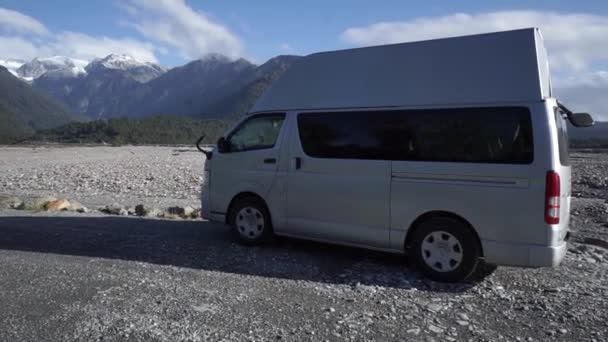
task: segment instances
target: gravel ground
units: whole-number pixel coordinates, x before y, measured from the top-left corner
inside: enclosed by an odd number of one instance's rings
[[[194,148],[149,146],[101,147],[40,147],[36,148],[20,147],[0,147],[0,196],[34,197],[45,195],[74,199],[91,208],[117,203],[126,206],[134,206],[141,203],[150,206],[167,207],[173,205],[200,207],[200,188],[204,160],[204,156]]]
[[[608,341],[608,154],[578,153],[573,154],[574,169],[572,211],[573,239],[564,263],[556,269],[527,269],[500,267],[490,276],[474,284],[442,284],[429,281],[405,267],[404,257],[281,238],[264,248],[247,248],[234,243],[224,226],[198,220],[168,220],[71,213],[34,213],[12,210],[0,210],[0,341],[445,341]],[[118,201],[128,205],[196,205],[203,157],[192,149],[157,147],[10,148],[0,148],[0,194],[14,196],[62,195],[92,207]]]

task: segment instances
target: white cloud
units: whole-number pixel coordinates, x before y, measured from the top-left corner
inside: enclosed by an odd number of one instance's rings
[[[49,32],[45,25],[33,18],[16,11],[0,7],[0,26],[3,30],[8,32],[25,33],[31,33],[39,35],[45,35],[49,33]]]
[[[608,91],[608,71],[603,71],[598,71],[573,75],[562,79],[556,79],[554,83],[554,91],[557,98],[573,111],[582,112],[588,112],[592,114],[596,120],[604,121],[608,120]]]
[[[88,60],[99,57],[103,57],[112,53],[127,54],[143,61],[158,62],[155,55],[156,51],[162,52],[167,51],[150,43],[130,38],[112,38],[104,36],[93,36],[82,33],[69,31],[51,32],[41,23],[35,19],[16,11],[0,8],[0,28],[7,33],[0,35],[0,57],[30,60],[36,57],[47,57],[55,55],[61,55]]]
[[[32,40],[17,36],[0,36],[0,57],[5,58],[12,58],[26,60],[30,60],[36,57],[48,57],[56,55],[61,55],[81,59],[89,60],[99,57],[103,57],[112,53],[123,54],[129,55],[139,60],[151,62],[158,62],[154,52],[158,49],[151,44],[127,38],[120,39],[116,39],[103,36],[92,36],[81,33],[73,32],[61,32],[54,35],[52,39],[42,41],[41,43],[35,43],[36,40]]]
[[[344,41],[359,46],[403,42],[472,34],[529,27],[540,27],[548,50],[551,66],[557,70],[568,71],[577,71],[584,70],[594,63],[608,62],[608,47],[606,43],[608,35],[608,16],[604,16],[588,14],[563,14],[552,12],[526,11],[502,11],[479,14],[468,14],[462,13],[438,17],[423,17],[401,22],[381,22],[363,27],[348,28],[339,37]]]
[[[282,53],[286,53],[290,54],[295,52],[295,49],[290,45],[286,43],[282,43],[278,45],[279,49]]]
[[[127,37],[120,38],[103,36],[93,36],[79,32],[61,31],[52,32],[42,23],[33,18],[19,12],[0,7],[0,56],[4,58],[16,58],[28,60],[37,57],[46,57],[54,55],[63,55],[88,60],[98,57],[103,57],[112,53],[127,54],[144,61],[158,62],[156,55],[174,54],[189,59],[201,57],[208,53],[221,53],[233,58],[242,56],[242,45],[239,39],[225,27],[209,19],[205,13],[195,11],[182,0],[160,0],[156,1],[128,0],[118,3],[118,8],[132,20],[128,22],[122,21],[121,24],[134,28],[145,37],[148,41]]]
[[[0,36],[0,58],[6,58],[28,60],[32,59],[36,57],[46,56],[50,54],[50,50],[35,45],[29,40],[23,38],[11,36]]]
[[[222,25],[211,20],[205,13],[193,10],[182,0],[161,0],[157,1],[137,0],[129,0],[127,6],[122,6],[133,19],[130,25],[147,38],[176,49],[180,55],[186,58],[198,58],[209,53],[221,53],[229,57],[235,58],[242,55],[242,45],[238,37]]]
[[[138,60],[157,63],[158,61],[154,53],[156,49],[152,44],[128,38],[116,39],[103,36],[92,36],[81,33],[73,32],[63,32],[58,34],[55,41],[50,44],[51,50],[58,54],[66,55],[72,57],[90,60],[97,57],[103,57],[113,53],[130,55]]]

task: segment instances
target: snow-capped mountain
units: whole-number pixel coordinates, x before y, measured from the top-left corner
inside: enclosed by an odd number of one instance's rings
[[[209,102],[213,102],[223,96],[226,92],[223,86],[234,80],[252,72],[256,68],[253,64],[243,59],[234,60],[219,54],[210,54],[181,66],[173,68],[159,77],[140,86],[134,91],[120,99],[114,112],[122,112],[132,116],[143,116],[169,113],[173,114],[194,115],[200,113],[202,108]],[[110,109],[105,113],[111,113]]]
[[[85,67],[88,63],[87,61],[61,56],[54,56],[47,58],[35,58],[31,61],[24,64],[16,70],[17,74],[22,78],[29,81],[39,77],[48,72],[59,72],[64,76],[70,76],[74,77],[86,73]]]
[[[260,66],[255,65],[244,59],[232,59],[222,55],[212,53],[170,70],[156,64],[139,60],[128,55],[114,54],[88,62],[67,57],[36,58],[29,62],[0,60],[0,65],[10,66],[21,79],[31,80],[32,87],[47,94],[69,107],[73,112],[83,114],[90,118],[139,117],[162,114],[186,115],[212,118],[225,117],[234,117],[246,111],[268,85],[298,58],[293,56],[282,56],[275,58]]]
[[[49,71],[37,78],[33,82],[34,87],[42,90],[66,104],[75,112],[83,113],[93,118],[108,117],[115,113],[123,113],[120,98],[132,96],[135,90],[167,72],[165,68],[153,63],[144,62],[130,56],[113,54],[102,58],[95,59],[85,66],[83,72],[76,77],[66,77],[61,69]]]
[[[9,70],[13,75],[18,76],[17,72],[16,70],[24,64],[25,64],[25,61],[17,59],[0,59],[0,66],[2,66]]]
[[[140,61],[131,56],[125,55],[112,54],[102,58],[94,59],[90,64],[85,67],[86,71],[91,73],[98,72],[104,72],[108,70],[116,70],[124,72],[129,77],[141,83],[144,83],[161,75],[167,71],[167,69],[157,64]]]

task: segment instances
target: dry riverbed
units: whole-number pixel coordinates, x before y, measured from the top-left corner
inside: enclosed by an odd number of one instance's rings
[[[148,219],[103,214],[95,209],[116,203],[129,208],[141,203],[147,207],[200,206],[198,198],[204,157],[193,148],[165,147],[88,147],[50,148],[0,147],[0,196],[28,199],[50,196],[78,201],[91,212],[34,212],[0,208],[0,341],[399,341],[608,341],[608,153],[573,153],[572,243],[563,265],[554,269],[525,269],[501,267],[479,283],[446,285],[428,281],[406,267],[403,257],[281,238],[265,248],[247,248],[234,243],[223,226],[197,220]]]
[[[127,146],[123,147],[41,147],[37,148],[17,147],[0,147],[0,197],[16,197],[25,201],[47,196],[77,201],[89,209],[112,208],[123,207],[127,209],[142,203],[147,208],[165,209],[172,206],[200,208],[200,187],[204,162],[204,156],[194,148],[182,147],[162,147],[158,146],[142,147]]]

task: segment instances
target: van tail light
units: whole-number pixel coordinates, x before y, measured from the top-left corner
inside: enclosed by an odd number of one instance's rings
[[[545,222],[548,224],[559,224],[560,210],[560,178],[558,173],[554,171],[548,171],[546,178],[545,208]]]

